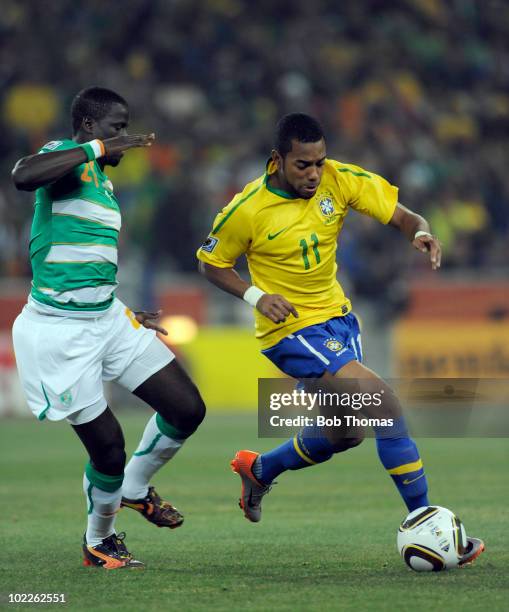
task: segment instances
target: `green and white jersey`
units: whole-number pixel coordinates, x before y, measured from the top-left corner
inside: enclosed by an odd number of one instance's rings
[[[117,248],[121,219],[119,207],[113,192],[113,186],[96,161],[80,164],[59,180],[36,191],[35,209],[31,232],[30,255],[33,274],[31,296],[35,301],[50,307],[66,310],[72,317],[72,312],[100,311],[108,309],[114,298],[113,293],[117,285],[116,277],[117,267]],[[80,145],[71,140],[48,142],[39,153],[70,149]]]

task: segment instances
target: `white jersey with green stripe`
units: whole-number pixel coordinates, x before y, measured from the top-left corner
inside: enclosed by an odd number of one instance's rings
[[[113,193],[113,185],[95,160],[76,166],[73,170],[57,181],[36,191],[35,209],[31,232],[30,253],[33,276],[31,296],[35,301],[52,309],[64,310],[68,316],[89,311],[105,311],[112,305],[116,285],[118,236],[121,225],[121,217],[118,203]],[[48,143],[40,150],[40,154],[78,147],[78,143],[67,139]]]

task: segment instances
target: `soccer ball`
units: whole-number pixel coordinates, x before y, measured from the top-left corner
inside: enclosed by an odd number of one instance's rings
[[[447,509],[439,506],[420,507],[411,512],[400,525],[397,538],[397,547],[406,564],[412,569],[419,572],[428,571],[440,571],[457,567],[462,555],[466,552],[468,545],[465,529],[461,521],[454,513]]]

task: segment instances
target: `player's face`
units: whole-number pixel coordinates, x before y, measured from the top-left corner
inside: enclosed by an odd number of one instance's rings
[[[278,165],[278,172],[287,184],[300,198],[307,199],[311,198],[316,192],[320,184],[326,157],[326,147],[324,139],[311,143],[303,143],[293,139],[292,142],[292,148],[284,158],[280,158]]]
[[[111,107],[109,113],[104,117],[94,123],[94,130],[93,137],[105,140],[113,137],[127,134],[127,129],[129,122],[129,113],[127,108],[123,105],[115,102]],[[106,156],[102,159],[104,165],[117,166],[123,157],[123,153],[119,153],[115,155]]]

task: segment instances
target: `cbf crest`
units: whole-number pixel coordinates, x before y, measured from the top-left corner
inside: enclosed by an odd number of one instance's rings
[[[335,212],[333,200],[330,196],[323,196],[319,201],[319,206],[322,214],[326,217],[331,217]]]
[[[341,350],[343,346],[341,342],[340,342],[334,338],[328,338],[324,343],[325,347],[333,352],[336,352]]]

